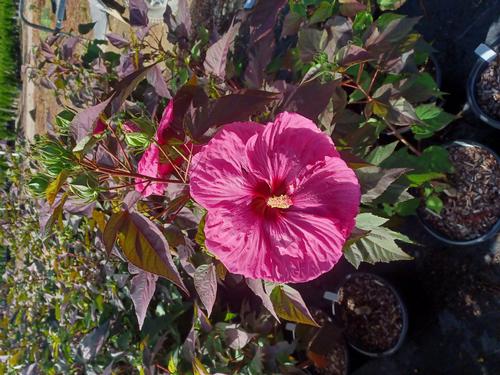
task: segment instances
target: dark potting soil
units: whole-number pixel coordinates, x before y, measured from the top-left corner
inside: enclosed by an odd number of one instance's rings
[[[316,314],[313,313],[316,321],[323,326],[317,332],[315,336],[311,341],[307,353],[307,357],[311,360],[314,365],[308,369],[311,374],[318,375],[346,375],[348,370],[348,349],[340,328],[328,321],[331,319],[324,320],[323,318],[318,319]]]
[[[349,343],[366,352],[382,353],[393,348],[397,343],[402,333],[403,327],[403,311],[399,300],[392,290],[379,280],[368,274],[359,274],[349,278],[339,291],[340,316],[345,328],[345,334]]]
[[[487,115],[496,120],[500,120],[500,56],[497,56],[482,73],[476,83],[477,100],[481,108]]]
[[[345,375],[347,372],[347,348],[339,342],[335,342],[331,347],[326,357],[326,362],[324,367],[320,368],[316,367],[315,372],[319,375]]]
[[[452,188],[446,190],[442,198],[444,206],[439,215],[427,210],[422,211],[423,218],[435,228],[449,238],[456,240],[471,240],[487,233],[500,217],[500,166],[495,156],[489,151],[481,147],[452,146],[449,150],[450,159],[454,166],[455,171],[450,177],[450,184]]]

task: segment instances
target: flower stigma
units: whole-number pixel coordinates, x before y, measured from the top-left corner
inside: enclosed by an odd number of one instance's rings
[[[285,194],[278,196],[273,196],[267,199],[267,205],[272,208],[287,209],[292,205],[292,200]]]

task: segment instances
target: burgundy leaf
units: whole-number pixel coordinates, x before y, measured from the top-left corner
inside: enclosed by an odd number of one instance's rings
[[[152,69],[148,71],[146,77],[149,84],[154,87],[155,92],[160,96],[170,99],[172,98],[168,89],[167,84],[163,76],[161,69],[159,65],[155,65]]]
[[[257,89],[261,89],[265,76],[266,68],[271,61],[275,48],[275,39],[273,34],[268,34],[256,42],[253,46],[249,48],[248,55],[248,63],[244,75],[244,80],[249,88]]]
[[[135,308],[136,315],[138,320],[139,328],[142,329],[145,318],[149,304],[155,292],[156,286],[156,282],[159,277],[149,272],[141,271],[131,279],[131,287],[130,292],[131,298]]]
[[[299,32],[301,24],[303,21],[303,19],[301,15],[295,12],[290,11],[285,17],[284,21],[283,22],[283,26],[281,36],[285,37],[297,34]]]
[[[399,126],[407,126],[415,124],[421,122],[415,112],[415,110],[411,104],[407,100],[403,98],[398,99],[389,101],[389,110],[386,119],[391,124]]]
[[[115,85],[113,93],[113,99],[106,108],[105,113],[110,116],[118,111],[124,102],[135,89],[140,82],[145,78],[149,70],[153,68],[157,63],[144,67],[140,68],[124,78]]]
[[[288,2],[287,0],[275,0],[271,1],[267,0],[259,0],[257,4],[251,12],[248,18],[248,22],[250,26],[250,46],[269,33],[273,33],[276,25],[279,13],[281,10]]]
[[[339,85],[339,81],[331,81],[324,83],[317,79],[298,86],[288,86],[284,99],[279,111],[286,111],[298,113],[314,121],[316,121],[318,117],[326,108],[331,99],[335,89]]]
[[[362,196],[361,201],[366,204],[371,202],[382,194],[393,183],[406,172],[410,170],[406,168],[397,168],[385,169],[374,166],[360,168],[355,171],[362,187]]]
[[[217,283],[216,270],[214,264],[206,264],[198,267],[195,272],[194,277],[194,284],[199,297],[201,301],[205,307],[207,311],[207,315],[210,316],[213,307],[216,299],[217,289]]]
[[[239,28],[239,24],[231,25],[231,26],[227,32],[215,43],[208,48],[205,59],[204,63],[204,67],[207,73],[210,73],[222,79],[224,79],[226,75],[226,70],[227,58],[230,48],[233,46],[236,35]]]
[[[352,21],[347,18],[339,16],[336,16],[327,21],[329,40],[325,48],[325,52],[328,56],[331,61],[335,53],[341,48],[345,46],[348,42],[352,40],[353,36]]]
[[[96,328],[92,331],[84,336],[82,340],[79,345],[79,349],[81,353],[81,357],[86,361],[89,361],[95,358],[99,353],[108,337],[110,324],[108,319],[105,323]]]
[[[275,286],[272,290],[270,297],[277,315],[286,320],[298,323],[319,327],[318,323],[315,321],[298,291],[285,284]]]
[[[130,45],[130,41],[120,35],[116,33],[107,33],[106,36],[110,43],[114,46],[118,48],[124,48]]]
[[[195,330],[195,322],[193,322],[193,325],[186,338],[182,346],[181,352],[183,357],[186,361],[191,362],[194,360],[196,348],[197,332],[197,330]]]
[[[193,138],[197,140],[201,140],[204,134],[212,127],[230,123],[232,122],[248,120],[250,116],[264,111],[267,105],[281,97],[281,94],[257,90],[242,90],[236,93],[221,97],[211,102],[208,106],[195,108],[194,119],[191,123],[187,124]]]
[[[133,73],[136,69],[134,62],[135,55],[134,53],[130,53],[128,54],[124,54],[120,56],[119,64],[116,70],[120,79],[122,79],[127,76]]]
[[[147,4],[145,0],[129,0],[130,22],[131,26],[147,26],[149,22],[147,12],[148,14],[148,8]]]
[[[118,234],[122,229],[125,224],[127,214],[123,211],[119,211],[112,214],[105,227],[103,233],[103,241],[105,249],[108,255],[110,255],[114,247]]]
[[[78,113],[74,118],[71,123],[70,128],[70,132],[77,144],[84,138],[91,135],[94,129],[94,125],[110,102],[113,96],[110,96],[109,98],[98,104],[94,106],[86,108]]]
[[[357,13],[366,9],[366,5],[365,5],[361,3],[357,0],[340,0],[340,10],[341,14],[347,17],[355,17]]]
[[[120,243],[125,255],[129,261],[136,266],[148,272],[161,276],[174,283],[187,294],[189,294],[181,278],[170,253],[169,246],[163,234],[153,222],[137,212],[129,212],[126,219],[126,223],[122,225],[120,233],[124,236]]]
[[[186,273],[192,277],[194,277],[195,272],[196,270],[193,264],[190,260],[190,258],[194,252],[193,248],[192,250],[192,245],[188,243],[185,244],[187,245],[179,245],[177,246],[177,250],[179,257],[180,263]]]
[[[95,202],[88,202],[84,200],[75,197],[71,197],[66,200],[64,206],[64,210],[71,214],[82,216],[91,217],[93,211],[96,204]]]
[[[189,5],[188,0],[178,0],[177,13],[176,19],[178,24],[177,27],[186,38],[189,39],[191,38],[192,26],[191,14]]]
[[[245,279],[246,283],[248,287],[252,290],[255,295],[261,299],[263,305],[273,316],[278,322],[280,321],[275,311],[271,300],[269,296],[264,289],[262,282],[262,280],[258,279]]]
[[[412,18],[401,16],[391,21],[391,22],[381,30],[379,26],[375,23],[371,28],[365,39],[365,47],[372,55],[376,55],[390,49],[394,48],[394,45],[404,40],[421,18],[418,17]]]
[[[226,344],[231,348],[235,350],[243,349],[250,341],[257,334],[250,334],[239,328],[237,328],[233,325],[225,326],[224,332],[224,336]]]
[[[62,46],[62,56],[64,60],[69,60],[72,58],[75,48],[79,42],[80,40],[79,38],[75,37],[68,37],[64,42]]]
[[[371,60],[370,54],[363,48],[353,44],[349,44],[339,50],[338,55],[339,64],[346,67],[354,64],[362,62]]]
[[[321,30],[310,28],[305,28],[300,31],[298,35],[298,39],[297,48],[299,49],[300,53],[301,60],[306,63],[310,62],[317,56],[319,52],[323,51],[326,46],[328,34],[325,30]]]

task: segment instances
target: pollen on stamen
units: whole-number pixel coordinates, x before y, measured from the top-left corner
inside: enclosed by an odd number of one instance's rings
[[[292,204],[292,200],[286,195],[281,195],[279,196],[273,196],[267,199],[267,205],[272,208],[276,208],[285,209],[289,208]]]

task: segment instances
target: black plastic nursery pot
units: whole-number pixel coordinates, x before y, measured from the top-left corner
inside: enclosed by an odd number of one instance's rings
[[[500,129],[500,120],[495,119],[488,115],[481,107],[478,102],[477,97],[477,92],[476,85],[478,81],[485,69],[487,69],[491,62],[488,62],[480,58],[476,62],[469,75],[467,85],[467,98],[469,105],[473,112],[480,120],[489,125],[497,129]]]
[[[465,246],[475,245],[491,239],[500,231],[500,218],[498,218],[495,224],[484,234],[476,238],[468,240],[462,240],[452,239],[436,229],[430,224],[425,219],[419,211],[418,216],[420,222],[426,231],[438,240],[448,245]],[[500,158],[493,150],[488,147],[476,142],[464,140],[458,140],[445,145],[446,149],[452,146],[471,147],[478,147],[482,148],[495,156],[496,160],[500,165]]]
[[[306,364],[300,369],[305,373],[311,375],[348,375],[350,362],[349,351],[341,328],[335,325],[328,318],[328,321],[323,321],[321,329],[310,326],[291,324],[287,325],[285,329],[293,338],[297,342],[298,350],[298,358]]]
[[[392,355],[402,347],[408,330],[408,317],[407,310],[398,292],[384,279],[374,274],[358,272],[350,274],[343,281],[338,291],[339,300],[335,306],[336,315],[340,317],[345,329],[344,333],[347,343],[355,350],[367,356],[378,358]],[[356,297],[349,294],[350,285],[361,282],[366,285],[372,284],[372,290],[360,289],[360,294],[367,298],[364,305],[357,306]],[[390,345],[378,350],[371,348],[364,344],[363,333],[367,337],[391,338]],[[396,318],[384,325],[380,318],[386,318],[392,314]],[[353,319],[349,319],[349,314],[358,316]],[[366,322],[364,327],[356,322]],[[390,335],[391,328],[396,334]],[[361,332],[365,327],[367,332]]]

